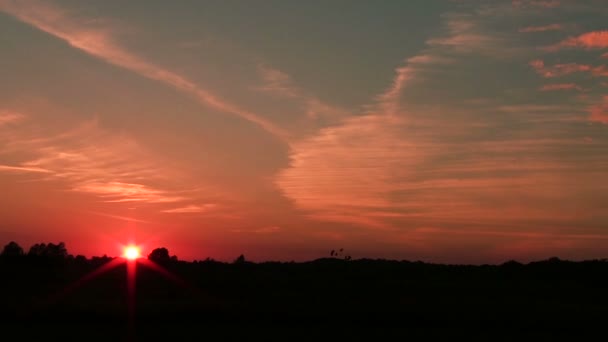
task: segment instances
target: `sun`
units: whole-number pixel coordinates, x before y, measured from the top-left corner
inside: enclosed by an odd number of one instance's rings
[[[131,245],[124,247],[124,251],[123,255],[126,259],[130,260],[134,260],[139,258],[141,257],[140,248],[137,246]]]

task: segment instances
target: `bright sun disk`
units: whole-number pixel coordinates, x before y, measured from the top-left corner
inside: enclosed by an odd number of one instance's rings
[[[129,260],[134,260],[140,257],[140,251],[139,247],[135,246],[126,246],[124,250],[124,257]]]

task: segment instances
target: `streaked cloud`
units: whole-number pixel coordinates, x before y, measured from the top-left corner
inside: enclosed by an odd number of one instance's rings
[[[550,25],[538,26],[531,26],[520,28],[518,31],[522,33],[534,33],[538,32],[557,31],[562,30],[564,29],[563,25],[559,24],[548,24]]]
[[[429,39],[426,43],[430,46],[438,46],[448,48],[453,51],[463,53],[469,53],[474,52],[491,55],[499,55],[500,51],[504,51],[504,41],[500,38],[483,31],[475,20],[466,16],[460,16],[454,15],[448,17],[447,23],[448,33],[443,36]]]
[[[438,227],[467,225],[486,228],[508,226],[514,229],[527,229],[531,221],[550,230],[551,223],[574,224],[579,214],[568,208],[568,201],[591,189],[585,181],[564,190],[564,182],[572,174],[586,174],[590,177],[607,168],[608,164],[590,151],[604,142],[573,137],[562,137],[561,129],[549,130],[543,125],[558,126],[563,122],[582,122],[585,108],[578,105],[536,102],[513,104],[497,104],[485,101],[470,103],[458,113],[457,106],[445,101],[437,112],[407,103],[402,97],[426,71],[443,65],[448,70],[471,58],[496,58],[504,64],[513,63],[498,53],[497,42],[505,41],[506,36],[492,36],[467,15],[447,15],[447,36],[427,40],[428,44],[419,54],[406,58],[400,66],[394,69],[394,76],[389,86],[375,98],[376,105],[370,105],[366,115],[347,118],[338,125],[321,129],[316,135],[293,144],[290,167],[280,172],[276,182],[288,198],[309,216],[316,219],[368,227],[378,231],[404,230],[408,227],[420,225]],[[543,77],[549,78],[581,73],[600,76],[603,67],[579,63],[561,63],[547,66],[541,58],[530,61],[530,66]],[[583,86],[575,83],[558,83],[541,86],[542,91],[569,90],[583,91]],[[527,2],[523,5],[549,9],[558,6],[556,2]],[[559,193],[560,214],[556,214],[549,200]],[[512,131],[502,138],[487,133],[509,128],[510,123]],[[580,151],[565,157],[556,152],[564,149]],[[526,207],[519,205],[524,197],[526,202],[535,204]],[[520,51],[533,55],[536,49]],[[444,74],[428,73],[439,79]],[[587,210],[598,213],[596,206]]]
[[[159,81],[186,93],[192,96],[205,105],[220,111],[236,115],[257,125],[280,139],[287,139],[288,133],[257,114],[239,107],[222,99],[217,95],[208,90],[201,87],[185,77],[148,61],[117,43],[113,36],[114,32],[110,29],[91,24],[91,19],[73,17],[69,12],[54,6],[49,2],[30,1],[24,2],[15,2],[7,0],[1,0],[0,5],[0,11],[5,12],[34,27],[65,41],[73,47],[112,64],[129,70],[149,79]]]
[[[267,65],[259,64],[256,69],[262,80],[262,85],[253,88],[255,90],[265,92],[274,95],[287,98],[303,105],[305,114],[308,119],[315,120],[323,118],[331,122],[344,117],[350,114],[347,110],[325,103],[315,96],[295,85],[290,75],[282,71]]]
[[[52,171],[46,169],[33,167],[14,166],[6,165],[0,165],[0,173],[1,171],[12,172],[20,172],[31,173],[29,172],[36,173],[52,173]]]
[[[560,6],[561,2],[558,0],[512,0],[512,6],[519,8],[543,8],[547,9],[556,8]]]
[[[546,78],[552,78],[564,76],[576,73],[586,72],[596,77],[603,77],[608,76],[608,69],[605,65],[595,66],[586,64],[572,63],[564,63],[548,66],[541,60],[532,60],[529,64],[538,74]]]
[[[161,182],[171,178],[170,174],[157,162],[155,157],[148,154],[134,140],[124,136],[110,134],[101,128],[97,120],[91,120],[66,131],[54,133],[43,139],[37,138],[39,130],[35,122],[24,125],[12,126],[8,132],[6,126],[0,132],[0,145],[5,146],[0,152],[0,156],[18,154],[22,155],[21,160],[11,165],[0,165],[0,172],[44,175],[36,181],[68,181],[69,190],[93,195],[106,202],[118,203],[123,202],[166,203],[187,201],[188,197],[173,190],[164,190],[152,184]]]
[[[162,212],[167,213],[200,213],[209,211],[217,207],[217,205],[213,204],[206,204],[202,205],[190,205],[182,207],[163,210],[162,211]]]
[[[583,91],[583,88],[576,84],[572,83],[559,83],[555,84],[548,84],[544,85],[539,89],[542,91],[551,91],[568,90],[572,90]]]

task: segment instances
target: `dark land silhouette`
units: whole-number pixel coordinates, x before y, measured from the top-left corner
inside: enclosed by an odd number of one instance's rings
[[[209,259],[191,262],[180,261],[165,248],[154,249],[147,258],[136,261],[135,290],[129,291],[128,264],[124,258],[70,256],[64,244],[36,244],[26,252],[17,244],[12,242],[5,246],[0,259],[0,284],[1,324],[4,334],[13,331],[23,340],[38,338],[57,340],[70,338],[128,340],[160,339],[191,340],[272,337],[289,340],[336,335],[341,339],[366,336],[373,340],[384,340],[394,335],[422,340],[438,338],[479,336],[491,341],[518,338],[546,339],[569,336],[579,339],[602,330],[608,316],[608,260],[573,262],[555,258],[524,264],[512,261],[499,265],[446,265],[407,261],[354,259],[341,250],[328,252],[328,257],[308,262],[248,262],[243,254],[229,264]]]

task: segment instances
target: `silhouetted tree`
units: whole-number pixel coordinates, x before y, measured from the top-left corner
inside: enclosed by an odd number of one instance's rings
[[[13,241],[11,241],[5,246],[2,252],[2,256],[11,257],[16,257],[23,256],[24,252],[23,248]]]
[[[39,243],[37,243],[30,247],[28,254],[28,256],[43,256],[45,252],[46,248],[46,244],[44,243],[37,244]]]
[[[157,248],[152,251],[148,256],[148,259],[155,262],[160,263],[165,263],[171,261],[178,261],[177,256],[173,255],[171,257],[167,248],[161,247],[162,248]]]
[[[64,243],[60,242],[58,245],[51,243],[47,244],[42,243],[38,244],[34,244],[30,249],[28,253],[29,256],[43,257],[52,258],[66,258],[68,255],[68,253]]]
[[[87,262],[87,258],[85,256],[81,255],[77,255],[75,258],[75,261],[79,263],[83,264]]]

